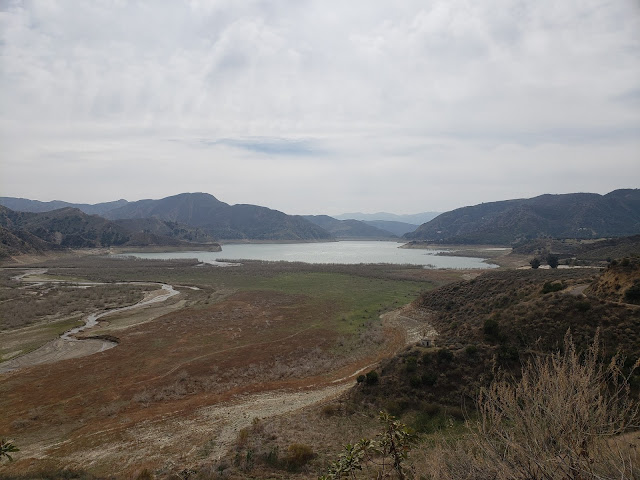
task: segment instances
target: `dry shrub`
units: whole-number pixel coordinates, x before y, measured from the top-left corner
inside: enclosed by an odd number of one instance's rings
[[[310,446],[303,444],[294,443],[289,446],[286,458],[284,459],[286,468],[289,470],[296,471],[301,468],[314,458],[314,452]]]
[[[638,447],[622,436],[625,432],[638,428],[638,402],[631,397],[627,377],[622,375],[623,359],[616,355],[607,366],[599,362],[600,348],[598,335],[590,348],[582,356],[577,352],[568,333],[564,343],[564,352],[534,359],[523,368],[522,377],[519,381],[504,377],[496,380],[487,388],[482,390],[478,398],[479,420],[472,425],[472,434],[466,439],[454,445],[443,443],[429,453],[425,473],[427,477],[442,479],[493,479],[497,480],[518,479],[537,480],[640,479],[640,453]]]

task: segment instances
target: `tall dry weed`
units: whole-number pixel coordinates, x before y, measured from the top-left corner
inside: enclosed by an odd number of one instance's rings
[[[628,380],[630,375],[623,376],[623,359],[617,355],[606,365],[600,361],[601,348],[598,335],[590,348],[582,355],[577,352],[569,334],[564,339],[564,352],[548,356],[535,358],[524,367],[520,381],[505,377],[498,379],[480,393],[478,400],[479,419],[470,425],[472,432],[466,439],[454,445],[442,444],[428,454],[426,476],[441,479],[520,479],[535,480],[640,479],[640,443],[637,432],[630,436],[623,434],[638,429],[638,401],[631,396]],[[640,359],[633,368],[640,365]]]

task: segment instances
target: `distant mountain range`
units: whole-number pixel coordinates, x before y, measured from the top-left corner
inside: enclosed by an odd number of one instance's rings
[[[443,243],[494,244],[510,245],[541,237],[566,238],[579,238],[577,239],[627,236],[640,233],[640,189],[623,189],[611,192],[605,195],[582,193],[555,195],[543,195],[528,199],[522,199],[494,202],[460,208],[440,215],[434,219],[422,225],[414,232],[407,234],[403,237],[409,240]]]
[[[640,189],[615,190],[607,195],[584,193],[557,195],[543,195],[533,198],[494,202],[461,208],[441,214],[418,227],[410,223],[390,219],[427,218],[435,212],[412,215],[374,214],[345,214],[338,217],[360,216],[361,220],[336,218],[323,215],[294,216],[264,207],[245,204],[229,205],[206,193],[184,193],[157,200],[150,199],[133,202],[122,200],[97,204],[72,204],[60,201],[46,202],[0,196],[0,239],[0,247],[7,251],[24,246],[24,251],[36,251],[48,248],[144,245],[213,245],[217,241],[330,241],[338,239],[393,239],[403,234],[406,240],[442,243],[497,244],[512,245],[544,237],[581,239],[628,236],[640,233]]]
[[[155,218],[196,227],[218,239],[229,240],[302,241],[312,241],[333,240],[332,236],[325,230],[299,216],[290,216],[279,211],[259,206],[244,204],[230,205],[220,201],[210,194],[202,193],[185,193],[157,200],[143,200],[132,202],[104,213],[105,217],[111,219],[132,219]]]
[[[381,229],[364,222],[356,220],[339,220],[329,216],[323,215],[306,215],[305,219],[319,226],[329,232],[337,239],[351,240],[362,239],[372,240],[373,239],[397,239],[397,235],[389,231]]]
[[[42,202],[22,198],[0,197],[0,204],[12,209],[24,212],[44,212],[63,207],[73,207],[90,214],[97,212],[104,218],[112,220],[143,241],[142,233],[146,234],[148,242],[158,241],[152,236],[169,237],[190,242],[211,242],[216,240],[279,241],[331,241],[337,239],[390,239],[414,229],[418,226],[400,224],[400,228],[393,222],[388,224],[392,232],[355,220],[342,221],[326,216],[291,216],[275,210],[248,204],[229,205],[206,193],[185,193],[156,200],[149,199],[132,202],[124,200],[95,204],[74,204],[62,201]]]
[[[363,221],[378,221],[380,220],[398,222],[418,226],[429,221],[438,216],[442,212],[425,212],[413,214],[396,214],[384,212],[380,212],[371,214],[357,212],[355,213],[346,213],[332,216],[335,218],[341,220],[346,220],[351,219]]]

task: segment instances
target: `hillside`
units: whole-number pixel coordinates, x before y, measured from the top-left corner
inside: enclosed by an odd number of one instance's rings
[[[582,193],[555,195],[544,195],[528,199],[522,199],[494,202],[461,208],[445,213],[422,225],[414,232],[405,235],[405,239],[443,243],[496,244],[513,244],[538,237],[575,238],[581,239],[626,236],[640,233],[640,189],[626,189],[611,192],[605,195]]]
[[[164,223],[164,228],[156,224],[157,220],[126,222],[122,224],[105,219],[97,215],[88,215],[77,209],[68,207],[43,213],[19,212],[0,206],[0,221],[2,246],[0,252],[4,257],[24,253],[41,253],[49,250],[71,248],[89,248],[119,246],[178,246],[191,245],[186,240],[190,237],[193,241],[202,242],[220,248],[217,244],[212,243],[210,237],[197,230],[170,223]]]
[[[127,219],[115,220],[114,223],[121,226],[131,233],[140,234],[153,235],[157,237],[165,237],[177,240],[178,242],[201,243],[214,243],[215,241],[213,237],[197,227],[193,227],[175,222],[161,220],[157,218],[144,218],[142,219]]]
[[[598,278],[596,281],[591,284],[585,292],[586,294],[595,296],[603,300],[633,304],[640,304],[640,259],[636,258],[625,258],[619,261],[614,260]]]
[[[535,352],[553,352],[562,347],[565,334],[569,328],[574,341],[579,349],[585,349],[599,330],[606,356],[610,356],[619,351],[628,357],[628,366],[640,357],[640,309],[618,302],[622,297],[611,293],[617,290],[612,281],[617,278],[619,289],[625,292],[634,285],[640,284],[640,269],[632,262],[624,266],[612,267],[599,276],[597,269],[499,271],[484,273],[475,279],[446,285],[423,294],[402,314],[416,318],[421,318],[439,333],[434,340],[436,348],[417,345],[382,363],[378,369],[379,381],[374,385],[361,384],[352,394],[351,401],[370,405],[375,409],[384,408],[396,415],[418,410],[441,411],[433,405],[449,405],[453,412],[465,405],[472,406],[479,387],[491,380],[494,367],[498,366],[517,375],[522,364]],[[640,377],[636,375],[631,384],[640,387]],[[579,293],[587,285],[592,285],[585,292],[586,296]],[[419,430],[425,425],[415,424]]]
[[[10,231],[23,230],[32,234],[46,242],[63,247],[80,248],[123,245],[129,240],[130,236],[128,231],[112,222],[96,215],[88,215],[77,209],[68,207],[43,213],[16,212],[4,207],[0,207],[0,225]]]
[[[25,230],[19,229],[10,230],[4,227],[0,226],[0,259],[12,256],[24,254],[42,254],[49,251],[63,248],[57,245],[47,242]]]
[[[397,238],[394,234],[361,221],[355,220],[338,220],[332,217],[324,215],[306,215],[304,218],[327,231],[332,235],[338,239],[388,239]]]
[[[555,254],[561,259],[561,263],[565,263],[571,259],[581,264],[600,264],[612,259],[625,257],[640,256],[640,235],[613,238],[598,240],[561,239],[543,238],[522,242],[513,247],[514,254],[531,255],[544,259],[547,254]]]
[[[128,204],[108,212],[105,216],[111,220],[129,219],[156,218],[165,221],[175,222],[197,228],[217,239],[238,240],[275,240],[312,241],[333,240],[332,236],[323,229],[299,216],[291,216],[275,210],[253,205],[239,204],[231,206],[206,193],[185,193],[157,200],[142,200]]]

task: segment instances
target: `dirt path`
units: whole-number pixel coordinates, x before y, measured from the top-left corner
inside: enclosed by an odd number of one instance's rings
[[[376,363],[364,366],[358,364],[353,366],[351,373],[316,386],[307,384],[296,389],[264,391],[257,393],[239,395],[222,403],[200,407],[187,414],[181,409],[127,427],[117,426],[85,435],[72,441],[95,446],[79,450],[73,449],[74,453],[66,459],[70,465],[77,464],[84,467],[113,461],[132,466],[155,460],[165,462],[168,468],[216,462],[223,458],[236,443],[240,430],[251,426],[254,419],[264,419],[296,413],[305,408],[334,399],[354,385],[356,376],[363,371],[375,367]],[[399,337],[392,351],[384,352],[390,355],[423,338],[425,334],[437,335],[430,326],[425,327],[424,320],[410,316],[419,314],[407,307],[380,316],[386,328],[397,330]],[[69,440],[51,445],[38,445],[36,451],[22,452],[30,456],[49,455],[59,448],[64,449]],[[108,440],[115,436],[119,439],[116,445]],[[176,445],[185,446],[180,452],[175,450]]]
[[[275,391],[243,396],[236,401],[229,404],[204,407],[195,412],[193,418],[187,419],[182,418],[169,421],[163,428],[169,427],[174,432],[199,431],[204,438],[214,438],[213,445],[205,460],[216,461],[222,458],[236,442],[239,431],[250,426],[255,418],[262,419],[293,413],[307,407],[334,399],[354,385],[354,378],[363,371],[376,365],[372,364],[354,371],[349,375],[333,381],[329,386],[298,391]],[[401,329],[404,333],[405,341],[401,348],[415,343],[425,336],[433,336],[438,335],[432,327],[409,315],[416,313],[409,308],[405,307],[380,316],[387,326]],[[137,438],[155,446],[151,448],[163,448],[159,430],[144,427],[135,434]],[[200,445],[196,444],[186,455],[192,457]]]
[[[587,287],[589,287],[589,284],[579,284],[581,285],[577,285],[570,289],[567,293],[572,296],[580,297],[584,297],[585,296],[584,292]]]

